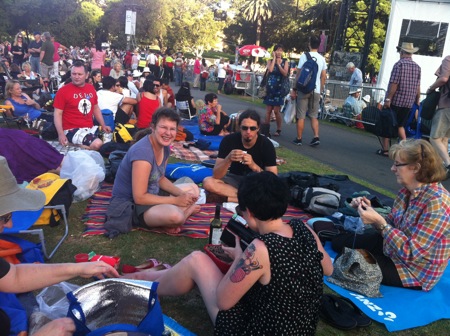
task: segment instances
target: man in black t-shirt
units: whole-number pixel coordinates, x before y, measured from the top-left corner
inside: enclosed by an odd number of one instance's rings
[[[216,194],[227,198],[227,202],[237,202],[237,190],[242,179],[246,175],[252,172],[270,171],[277,175],[276,156],[275,149],[271,141],[258,133],[260,126],[260,115],[255,111],[250,109],[241,113],[239,117],[239,124],[240,132],[230,134],[223,139],[219,147],[218,157],[215,164],[212,177],[208,177],[203,180],[203,188],[208,192]]]
[[[40,53],[43,41],[42,41],[40,32],[36,31],[35,33],[34,31],[34,41],[31,41],[28,50],[30,54],[30,58],[31,70],[36,74],[40,74]]]

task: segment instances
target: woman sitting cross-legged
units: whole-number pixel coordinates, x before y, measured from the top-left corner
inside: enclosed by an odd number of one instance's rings
[[[191,253],[172,268],[163,270],[148,270],[127,275],[129,278],[159,281],[158,294],[175,296],[185,294],[197,286],[201,294],[215,329],[215,335],[314,335],[318,319],[318,312],[323,289],[323,275],[331,275],[333,267],[331,260],[323,248],[317,236],[301,221],[294,220],[287,224],[282,221],[282,217],[287,209],[289,197],[289,190],[276,175],[270,172],[263,172],[248,175],[244,178],[238,192],[239,205],[250,228],[259,234],[258,238],[254,239],[243,252],[237,238],[235,248],[223,247],[225,251],[234,261],[228,272],[224,275],[208,255],[198,251]]]
[[[450,255],[450,227],[449,223],[450,209],[450,194],[440,183],[446,176],[442,161],[429,142],[422,140],[403,140],[399,144],[393,145],[389,151],[389,156],[393,161],[391,170],[395,175],[398,183],[403,186],[396,198],[391,212],[385,219],[371,207],[371,202],[363,196],[353,199],[351,205],[356,208],[364,224],[370,224],[377,230],[370,230],[362,235],[346,234],[339,235],[334,238],[332,244],[334,250],[339,253],[345,247],[369,250],[378,262],[382,272],[382,283],[389,286],[402,287],[429,291],[437,284],[446,269]]]
[[[230,119],[228,115],[223,111],[221,106],[218,102],[218,98],[216,94],[212,93],[205,94],[205,101],[206,105],[198,112],[198,117],[199,127],[201,134],[206,135],[227,135],[226,127],[228,127],[230,123]]]
[[[160,108],[152,115],[151,134],[142,138],[130,148],[119,166],[114,183],[111,201],[107,211],[107,219],[105,226],[110,234],[125,233],[132,228],[115,228],[119,232],[112,232],[114,223],[122,227],[130,223],[134,226],[149,228],[158,227],[172,233],[177,233],[190,215],[200,210],[200,206],[196,204],[199,196],[199,190],[196,184],[190,183],[175,185],[165,177],[165,171],[170,152],[170,146],[175,138],[180,118],[174,110],[169,108]]]

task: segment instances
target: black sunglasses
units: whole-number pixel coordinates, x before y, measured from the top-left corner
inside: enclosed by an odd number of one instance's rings
[[[9,222],[9,221],[12,217],[12,213],[7,214],[2,216],[0,216],[0,222],[6,223]]]
[[[250,129],[251,131],[255,131],[259,128],[255,126],[240,126],[240,129],[244,131],[246,131]]]

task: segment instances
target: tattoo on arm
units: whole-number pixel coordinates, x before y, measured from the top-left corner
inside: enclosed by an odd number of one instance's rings
[[[241,258],[238,262],[230,277],[231,282],[236,283],[240,282],[244,279],[246,275],[250,274],[250,272],[256,270],[264,268],[255,257],[255,251],[256,249],[254,244],[250,244],[244,252],[243,256]]]

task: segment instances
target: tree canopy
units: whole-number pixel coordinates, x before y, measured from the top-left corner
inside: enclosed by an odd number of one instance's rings
[[[0,16],[0,39],[11,38],[20,30],[30,36],[34,30],[51,31],[63,45],[81,45],[98,40],[111,43],[116,48],[124,48],[128,45],[145,47],[156,45],[161,49],[182,50],[200,56],[205,50],[216,49],[220,43],[229,51],[234,51],[235,45],[259,44],[268,48],[279,42],[284,45],[286,51],[300,52],[306,50],[310,34],[325,30],[329,36],[327,52],[331,49],[338,22],[341,0],[228,0],[228,6],[224,9],[220,7],[227,1],[207,0],[173,0],[169,1],[158,0],[4,0]],[[362,51],[366,29],[367,14],[371,0],[358,0],[353,2],[350,11],[349,24],[346,32],[345,47],[346,51]],[[368,58],[368,70],[379,70],[382,52],[390,6],[389,0],[378,0],[373,30],[373,37]],[[133,10],[137,13],[135,40],[128,41],[125,32],[125,14],[127,10]]]

